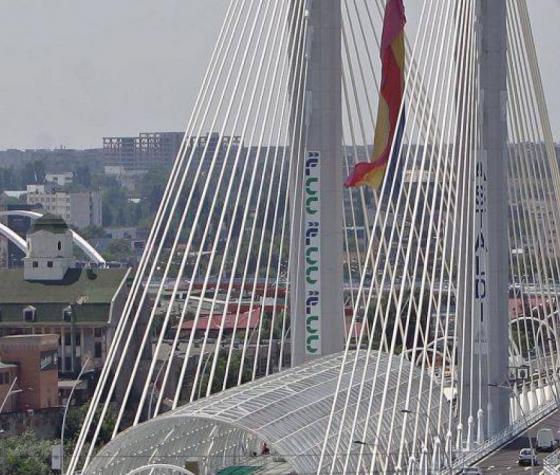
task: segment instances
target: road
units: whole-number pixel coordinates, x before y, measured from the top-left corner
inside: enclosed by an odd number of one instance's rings
[[[526,432],[524,434],[511,442],[497,452],[489,456],[476,465],[482,469],[483,474],[500,474],[504,475],[521,474],[530,474],[532,468],[518,465],[518,455],[521,448],[529,447],[529,443]],[[535,425],[528,431],[531,436],[534,448],[536,445],[536,436],[538,431],[542,428],[551,428],[555,434],[560,428],[560,412],[556,411]],[[547,457],[549,453],[538,452],[539,467],[535,467],[534,473],[537,474],[541,471],[543,459]]]

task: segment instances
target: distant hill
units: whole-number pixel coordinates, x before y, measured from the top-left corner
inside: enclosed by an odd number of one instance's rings
[[[38,161],[44,162],[45,168],[47,173],[60,173],[73,170],[78,165],[87,163],[92,172],[98,171],[102,172],[103,168],[102,157],[102,149],[89,149],[85,150],[63,149],[47,150],[49,149],[25,150],[9,149],[0,151],[0,167],[12,167],[17,168],[21,167],[27,163]]]

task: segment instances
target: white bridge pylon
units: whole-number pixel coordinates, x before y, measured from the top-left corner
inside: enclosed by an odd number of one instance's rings
[[[330,179],[347,176],[355,163],[370,159],[380,76],[379,57],[386,0],[327,0],[334,10],[322,16],[318,1],[231,0],[179,153],[165,191],[68,470],[95,474],[125,466],[129,471],[151,463],[191,464],[205,474],[230,466],[274,463],[265,453],[270,450],[292,470],[321,473],[442,473],[491,449],[500,437],[508,439],[551,408],[558,397],[560,256],[560,180],[526,0],[424,0],[418,16],[408,18],[402,140],[393,140],[392,167],[380,190],[342,189]],[[115,420],[111,441],[99,439],[104,419]],[[322,143],[336,136],[341,121],[340,147]],[[189,430],[176,422],[188,417]],[[96,459],[100,442],[107,443]]]

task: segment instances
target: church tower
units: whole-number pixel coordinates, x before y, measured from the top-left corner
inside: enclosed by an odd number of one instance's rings
[[[60,281],[64,279],[67,270],[75,266],[75,261],[73,253],[73,234],[63,219],[51,214],[46,214],[36,220],[27,237],[28,252],[24,260],[24,279],[31,281]]]

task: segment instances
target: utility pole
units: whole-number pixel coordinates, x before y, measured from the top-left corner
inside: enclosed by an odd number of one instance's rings
[[[342,351],[344,347],[343,264],[343,180],[341,75],[342,71],[341,40],[341,0],[311,0],[303,4],[307,6],[307,39],[302,45],[306,49],[306,78],[303,101],[305,109],[303,123],[292,121],[297,136],[298,127],[303,127],[303,143],[297,152],[304,155],[298,162],[302,166],[292,174],[292,205],[294,209],[294,242],[297,248],[292,250],[290,281],[290,311],[292,322],[292,364],[297,365],[316,357]]]

